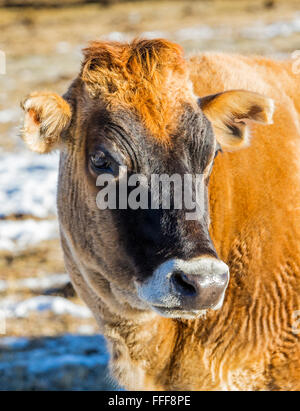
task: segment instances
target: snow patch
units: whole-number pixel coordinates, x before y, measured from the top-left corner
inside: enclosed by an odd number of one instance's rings
[[[271,39],[277,37],[287,37],[300,32],[300,17],[296,17],[296,18],[292,20],[280,21],[275,22],[267,25],[262,22],[256,24],[256,25],[244,29],[240,32],[245,38],[256,39],[262,39],[260,40]]]
[[[130,41],[132,38],[133,37],[123,32],[113,31],[115,32],[111,32],[106,35],[102,36],[102,40],[103,39],[110,41],[125,42],[126,42]]]
[[[3,292],[7,290],[8,288],[7,281],[3,280],[0,280],[0,292]]]
[[[66,334],[60,337],[52,337],[30,339],[9,337],[0,338],[0,369],[1,379],[0,390],[114,390],[119,388],[108,374],[107,366],[109,358],[104,338],[100,335],[86,336]]]
[[[43,241],[58,238],[59,233],[58,230],[58,224],[57,220],[37,221],[28,218],[28,220],[14,221],[6,220],[0,221],[0,250],[14,251],[24,249],[30,246],[35,245]],[[0,288],[1,290],[1,283]]]
[[[160,38],[167,38],[169,35],[169,33],[164,31],[146,31],[141,34],[141,38],[153,39]]]
[[[6,216],[14,214],[23,214],[36,216],[42,218],[56,214],[56,191],[58,168],[59,157],[58,153],[42,156],[29,152],[22,152],[18,153],[6,153],[0,154],[0,216]]]
[[[297,14],[294,19],[286,20],[281,20],[268,24],[260,22],[248,27],[240,29],[233,29],[232,27],[225,25],[212,27],[207,25],[200,25],[187,27],[174,31],[148,31],[141,33],[141,38],[146,38],[150,39],[159,38],[172,38],[179,42],[190,41],[212,40],[216,38],[231,39],[233,42],[233,37],[240,36],[250,39],[256,39],[265,40],[274,38],[278,36],[287,37],[300,32],[300,16]],[[133,36],[123,32],[114,31],[101,37],[104,39],[123,42],[129,41],[133,39]]]
[[[34,291],[40,290],[41,291],[47,290],[53,288],[58,288],[67,284],[70,280],[68,274],[55,274],[44,277],[40,278],[34,278],[16,279],[11,282],[10,281],[0,280],[0,292],[6,291],[7,289],[12,288],[16,291],[27,289]]]
[[[36,312],[52,312],[57,315],[70,315],[74,317],[81,318],[92,318],[92,313],[86,306],[82,306],[78,304],[75,304],[62,297],[46,296],[38,296],[17,302],[7,298],[0,301],[0,310],[5,313],[6,318],[24,318],[29,317],[31,313]]]
[[[0,110],[0,123],[5,124],[5,123],[9,123],[19,121],[19,120],[21,116],[21,109],[13,108],[9,108],[11,109]]]
[[[175,36],[178,41],[196,40],[205,40],[213,38],[215,31],[214,29],[208,26],[204,26],[202,25],[200,26],[196,26],[187,28],[183,28],[177,31],[176,30]]]

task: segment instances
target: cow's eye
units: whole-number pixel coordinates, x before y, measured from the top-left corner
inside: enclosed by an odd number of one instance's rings
[[[92,168],[96,173],[112,173],[113,175],[113,168],[114,170],[113,164],[113,160],[107,156],[104,152],[100,151],[98,151],[98,152],[92,155],[91,154],[90,160]]]

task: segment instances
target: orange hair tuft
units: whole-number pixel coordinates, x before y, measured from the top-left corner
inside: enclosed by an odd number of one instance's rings
[[[182,48],[178,45],[163,39],[153,40],[135,40],[131,43],[106,42],[96,41],[92,42],[88,48],[84,49],[84,61],[82,67],[81,78],[86,84],[91,95],[95,97],[100,95],[109,104],[111,108],[121,106],[133,109],[140,115],[145,125],[152,135],[164,142],[168,142],[181,103],[186,94],[191,95],[191,89],[188,77],[187,66],[183,56]]]

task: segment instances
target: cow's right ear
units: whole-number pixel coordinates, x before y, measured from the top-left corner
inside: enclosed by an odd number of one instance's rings
[[[33,92],[21,104],[21,106],[25,112],[24,124],[22,132],[22,138],[31,150],[42,154],[47,153],[60,147],[60,137],[62,132],[68,128],[71,120],[71,108],[67,101],[55,93],[47,92]]]
[[[223,149],[231,151],[247,146],[249,144],[250,130],[251,123],[271,124],[274,110],[274,100],[258,93],[245,90],[230,90],[216,94],[204,97],[200,99],[199,103],[202,110],[211,123],[217,140]]]

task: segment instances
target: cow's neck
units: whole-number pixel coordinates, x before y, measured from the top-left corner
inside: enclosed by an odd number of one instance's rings
[[[168,319],[152,314],[142,320],[129,320],[112,317],[108,320],[101,318],[101,329],[108,341],[111,353],[111,366],[113,374],[126,389],[173,390],[185,390],[208,389],[220,389],[225,384],[220,379],[218,375],[214,376],[214,367],[210,360],[210,352],[217,347],[217,336],[223,324],[216,313],[211,313],[204,319],[186,321]],[[205,348],[208,342],[214,342],[209,349]],[[217,374],[220,370],[215,370]]]
[[[264,288],[261,282],[254,283],[253,295],[256,299],[252,298],[252,291],[248,294],[246,278],[233,271],[225,302],[221,310],[208,312],[205,318],[186,321],[168,319],[152,314],[142,320],[130,320],[110,315],[109,319],[101,318],[102,330],[108,341],[111,351],[111,365],[113,373],[121,384],[128,389],[173,390],[211,390],[229,389],[233,390],[256,389],[269,389],[272,385],[274,370],[284,370],[286,349],[278,339],[289,326],[290,320],[288,315],[281,322],[272,324],[272,331],[267,325],[272,319],[272,315],[277,315],[283,306],[278,306],[278,313],[273,305],[267,306],[263,303]],[[299,361],[297,351],[297,336],[292,334],[290,343],[295,349],[295,360]],[[232,256],[240,263],[240,254]],[[263,301],[260,306],[254,301]],[[252,379],[255,372],[255,381]]]
[[[168,374],[168,368],[174,352],[178,333],[178,325],[175,321],[163,318],[151,313],[147,318],[132,320],[122,319],[119,317],[112,317],[108,320],[101,318],[101,329],[108,341],[111,353],[111,367],[114,375],[121,384],[130,389],[149,389],[151,390],[164,389],[165,374]]]

